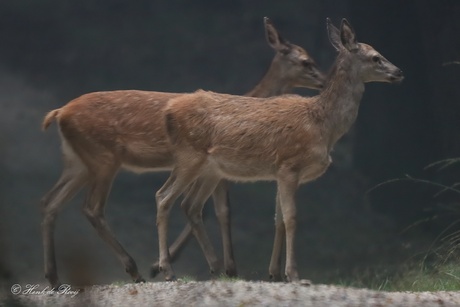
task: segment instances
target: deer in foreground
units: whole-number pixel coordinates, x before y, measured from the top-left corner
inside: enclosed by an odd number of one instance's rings
[[[242,181],[277,180],[276,232],[284,227],[286,239],[286,253],[285,276],[288,281],[299,281],[294,252],[294,241],[296,225],[296,208],[294,196],[299,184],[309,182],[321,176],[332,162],[330,152],[339,138],[348,131],[356,118],[366,82],[400,82],[403,78],[402,71],[386,59],[369,45],[357,42],[355,33],[348,21],[343,19],[339,30],[327,19],[327,25],[329,37],[338,54],[324,89],[318,96],[307,98],[296,95],[286,95],[270,98],[256,98],[226,95],[211,92],[199,91],[171,99],[164,112],[167,132],[172,145],[175,160],[174,167],[167,181],[157,193],[157,220],[160,256],[160,266],[167,280],[173,278],[174,274],[168,256],[167,234],[169,210],[178,196],[189,188],[182,205],[195,235],[209,263],[213,258],[213,249],[205,230],[201,213],[204,202],[222,179]],[[280,275],[278,266],[280,245],[275,239],[269,273],[273,276]]]
[[[266,38],[269,45],[277,52],[268,70],[261,81],[250,91],[244,96],[255,97],[269,97],[276,96],[290,92],[294,87],[304,87],[318,90],[322,89],[325,77],[316,67],[316,63],[303,48],[297,46],[285,41],[269,19],[265,16],[264,21]],[[228,183],[223,179],[216,187],[212,195],[216,213],[220,226],[222,239],[224,259],[225,274],[229,276],[236,276],[237,272],[233,254],[229,213],[228,192]],[[169,256],[172,261],[176,256],[190,237],[191,233],[191,227],[188,223],[179,236],[171,245],[169,249]],[[151,277],[155,277],[160,272],[159,260],[151,266]],[[210,263],[210,271],[214,273],[216,264],[215,262],[212,266]]]
[[[71,101],[61,108],[50,111],[43,120],[43,129],[47,128],[53,121],[57,121],[61,138],[64,167],[61,176],[54,186],[41,200],[43,214],[42,231],[44,254],[45,276],[53,288],[59,285],[55,255],[54,231],[57,215],[62,206],[84,187],[89,188],[83,207],[83,212],[102,239],[110,246],[124,266],[126,271],[136,283],[144,281],[138,271],[136,263],[117,240],[107,224],[104,214],[104,208],[113,180],[120,168],[138,172],[170,170],[174,164],[171,148],[166,134],[163,111],[167,101],[184,94],[143,91],[125,90],[119,91],[97,92],[86,94]],[[303,48],[284,41],[269,19],[264,18],[265,26],[268,43],[275,49],[276,54],[267,73],[260,82],[248,95],[264,97],[281,94],[295,87],[304,87],[318,89],[322,87],[324,78],[313,60]],[[227,207],[227,190],[223,181],[212,194],[218,216],[224,241],[224,255],[228,274],[236,274],[231,242],[228,210],[221,210]],[[187,227],[170,253],[174,254],[185,241],[191,228]]]

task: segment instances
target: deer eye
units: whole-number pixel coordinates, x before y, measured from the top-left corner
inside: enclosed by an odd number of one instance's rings
[[[378,56],[373,56],[372,59],[372,61],[376,63],[380,63],[381,62],[381,58]]]
[[[307,60],[304,60],[301,62],[303,67],[307,68],[311,67],[312,63]]]

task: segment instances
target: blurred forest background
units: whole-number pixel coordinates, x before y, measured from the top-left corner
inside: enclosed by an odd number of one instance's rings
[[[459,166],[455,163],[442,170],[424,167],[436,161],[460,156],[460,5],[456,0],[410,0],[404,1],[324,0],[254,1],[172,0],[103,1],[99,0],[2,0],[0,4],[0,256],[4,275],[20,282],[45,284],[41,243],[39,201],[59,177],[61,167],[59,138],[54,124],[45,134],[39,130],[44,114],[85,93],[104,90],[133,89],[178,92],[189,92],[200,88],[225,93],[244,94],[257,83],[267,69],[274,54],[264,37],[263,16],[269,16],[286,39],[305,48],[325,72],[331,66],[335,54],[327,39],[325,20],[329,16],[337,25],[344,16],[354,26],[359,41],[369,43],[405,72],[405,79],[401,85],[367,84],[357,122],[352,131],[337,145],[333,155],[334,163],[323,177],[310,184],[302,186],[298,194],[298,263],[301,276],[316,282],[337,282],[359,276],[398,271],[401,265],[417,261],[419,255],[426,255],[436,238],[458,230],[460,211],[458,193],[450,191],[437,195],[440,187],[411,180],[396,181],[371,189],[382,182],[408,175],[436,183],[451,185],[459,179]],[[144,277],[148,277],[149,266],[158,256],[154,195],[168,174],[132,174],[122,171],[115,181],[106,211],[108,221],[118,237],[137,262]],[[274,228],[273,224],[275,187],[274,183],[232,184],[231,195],[233,232],[237,265],[242,277],[248,279],[267,279]],[[80,195],[65,207],[57,222],[58,267],[64,282],[72,281],[77,257],[77,271],[88,271],[96,282],[129,281],[128,276],[113,254],[96,234],[80,211],[84,195]],[[203,280],[209,278],[207,265],[195,240],[191,240],[180,259],[174,265],[178,276],[191,275]],[[207,206],[207,226],[216,247],[220,248],[219,231],[211,206]],[[171,237],[184,226],[184,217],[177,204],[172,212]],[[314,95],[315,91],[295,90],[299,94]]]

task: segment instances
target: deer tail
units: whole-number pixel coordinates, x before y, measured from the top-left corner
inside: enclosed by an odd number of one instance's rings
[[[48,127],[58,115],[60,111],[60,109],[56,109],[49,112],[48,113],[45,117],[42,123],[42,130],[45,131]]]

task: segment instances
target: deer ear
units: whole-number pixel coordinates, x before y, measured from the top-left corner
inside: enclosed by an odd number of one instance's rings
[[[282,53],[285,54],[289,53],[291,50],[291,45],[281,37],[280,33],[277,31],[273,23],[268,17],[264,17],[264,21],[266,37],[267,41],[271,47],[277,51]]]
[[[334,48],[338,51],[340,51],[341,48],[343,48],[341,41],[340,32],[340,30],[334,26],[329,18],[327,18],[326,21],[329,40]]]
[[[358,50],[359,48],[354,30],[346,19],[343,19],[341,25],[340,37],[341,39],[342,44],[348,51],[352,52]]]

